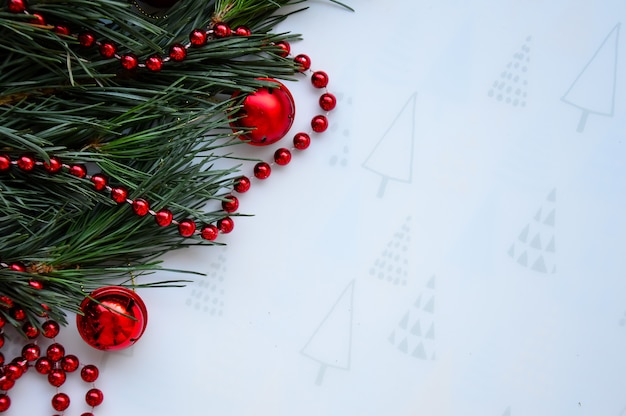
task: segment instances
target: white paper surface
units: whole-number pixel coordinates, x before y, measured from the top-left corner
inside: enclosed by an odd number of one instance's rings
[[[72,326],[59,337],[68,350],[100,366],[105,403],[94,411],[96,415],[277,416],[455,416],[626,415],[626,277],[624,200],[626,110],[625,47],[621,25],[626,19],[624,1],[382,1],[363,0],[347,2],[357,10],[353,14],[324,1],[309,2],[310,9],[287,20],[279,29],[303,34],[304,40],[292,44],[292,52],[309,54],[313,69],[324,69],[330,76],[329,90],[339,98],[326,133],[314,137],[310,149],[296,154],[288,167],[275,167],[271,177],[240,197],[240,211],[255,216],[236,219],[235,231],[221,239],[228,247],[190,249],[167,257],[167,265],[206,272],[183,289],[140,290],[149,310],[149,327],[140,342],[127,351],[103,354],[84,345]],[[20,382],[12,393],[14,416],[40,405],[48,413],[50,406],[18,398],[51,395],[51,387]],[[294,129],[306,128],[317,94],[307,83],[289,84],[299,107]],[[81,414],[84,387],[78,383],[67,415]],[[158,279],[181,278],[175,274],[159,273]]]

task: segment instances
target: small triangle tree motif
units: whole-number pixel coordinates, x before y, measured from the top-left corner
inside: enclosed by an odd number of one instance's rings
[[[435,359],[434,347],[435,335],[434,313],[435,309],[435,299],[434,295],[435,283],[435,276],[432,276],[427,283],[425,289],[402,317],[389,336],[388,341],[400,352],[420,360]]]
[[[377,196],[382,199],[389,180],[409,183],[412,181],[413,161],[413,154],[415,135],[415,119],[416,99],[417,95],[415,92],[405,104],[382,137],[377,143],[363,164],[363,167],[381,176],[381,181]]]
[[[494,82],[488,92],[488,96],[500,102],[511,105],[515,107],[525,107],[527,102],[527,91],[528,81],[527,77],[528,67],[530,60],[530,47],[531,37],[528,36],[525,42],[513,56],[499,76]]]
[[[556,189],[553,189],[548,195],[545,200],[531,220],[526,224],[510,247],[508,254],[513,259],[521,266],[532,270],[539,273],[556,273],[555,255],[556,251],[555,238],[556,208]]]
[[[374,263],[369,271],[370,275],[392,284],[406,286],[408,274],[408,258],[410,239],[410,225],[411,217],[408,216],[401,228],[395,233]]]
[[[588,118],[590,114],[612,117],[614,115],[618,58],[618,47],[619,33],[621,24],[617,23],[612,29],[589,60],[560,100],[581,110],[581,115],[577,128],[577,132],[583,132]]]
[[[210,271],[207,276],[197,280],[191,288],[191,291],[186,301],[186,305],[198,311],[208,313],[212,316],[222,316],[224,304],[223,298],[224,294],[224,282],[226,270],[226,256],[221,252],[215,260],[210,263]]]
[[[342,292],[301,351],[301,354],[320,364],[315,384],[322,385],[327,368],[332,368],[349,371],[351,364],[352,335],[354,280],[352,280]]]

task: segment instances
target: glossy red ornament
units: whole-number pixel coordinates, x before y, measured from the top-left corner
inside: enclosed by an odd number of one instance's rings
[[[26,313],[23,309],[19,308],[13,308],[12,310],[11,308],[10,314],[13,318],[19,321],[22,321],[26,319]]]
[[[253,171],[256,178],[261,180],[266,179],[270,176],[271,172],[271,168],[269,164],[265,162],[258,162],[254,167]]]
[[[111,197],[116,203],[121,204],[127,201],[128,192],[125,188],[121,187],[116,187],[111,189]]]
[[[80,363],[78,357],[72,354],[68,354],[70,355],[65,355],[61,360],[61,369],[65,371],[66,372],[73,372],[77,370],[79,366]]]
[[[26,9],[26,5],[24,0],[8,0],[7,5],[9,12],[14,13],[23,13]]]
[[[162,68],[163,62],[162,58],[158,55],[152,55],[146,60],[145,65],[150,71],[157,72],[161,70]]]
[[[205,44],[207,40],[207,36],[206,31],[205,31],[201,29],[193,29],[189,36],[190,42],[193,46],[201,46]]]
[[[178,44],[175,44],[170,47],[169,54],[170,59],[177,62],[180,62],[184,60],[187,54],[186,48],[182,45]]]
[[[23,330],[25,336],[29,339],[33,339],[38,337],[40,333],[39,329],[35,326],[28,322],[22,326],[22,332]]]
[[[41,357],[40,356],[41,351],[39,346],[36,344],[32,343],[26,345],[22,348],[21,355],[25,360],[30,361],[34,361]]]
[[[17,159],[17,166],[22,170],[27,172],[33,170],[36,164],[35,159],[29,156],[24,155]]]
[[[52,406],[55,410],[59,411],[63,411],[67,409],[69,407],[70,403],[70,399],[68,395],[64,393],[58,393],[53,396],[53,397],[51,401]]]
[[[221,219],[217,222],[217,226],[220,232],[224,233],[225,234],[230,233],[234,228],[234,222],[231,217],[226,217],[222,219]]]
[[[239,193],[243,193],[247,192],[250,188],[251,184],[250,179],[245,176],[240,176],[235,182],[234,186],[234,190]]]
[[[288,56],[290,52],[290,45],[288,42],[284,41],[280,41],[273,44],[281,50],[278,53],[279,56],[283,57],[283,58]]]
[[[11,166],[11,160],[9,156],[5,155],[0,155],[0,172],[3,173],[9,170]]]
[[[236,28],[234,33],[239,36],[250,36],[251,34],[251,33],[250,29],[244,26],[240,26]]]
[[[95,45],[96,41],[95,35],[93,33],[89,32],[83,32],[79,34],[78,39],[81,46],[86,47],[90,47],[94,45]]]
[[[225,197],[225,198],[222,202],[222,209],[226,212],[231,213],[236,212],[239,206],[239,202],[238,199],[234,196],[233,195],[229,195]]]
[[[46,321],[42,324],[42,335],[47,338],[52,338],[56,337],[59,333],[60,329],[60,325],[55,321],[50,320]]]
[[[218,228],[214,225],[210,224],[202,228],[201,233],[201,237],[206,240],[213,241],[217,238],[219,232]]]
[[[19,263],[12,263],[11,265],[10,263],[9,269],[16,272],[25,272],[26,270],[25,266],[23,264]]]
[[[320,96],[319,100],[319,104],[322,109],[326,111],[330,111],[334,109],[336,106],[337,101],[335,96],[333,94],[329,93],[325,93]]]
[[[86,403],[90,406],[93,407],[100,405],[103,401],[104,397],[103,394],[101,390],[96,388],[92,388],[86,393],[85,398]]]
[[[46,357],[40,357],[36,362],[34,366],[36,371],[41,374],[47,374],[52,370],[53,366],[52,362]]]
[[[181,221],[180,221],[178,225],[179,234],[184,237],[191,237],[194,233],[196,229],[196,226],[195,222],[190,219],[186,219]]]
[[[65,371],[61,369],[52,369],[47,375],[47,377],[49,384],[55,387],[59,387],[64,384],[67,378]]]
[[[67,36],[69,36],[71,33],[70,29],[66,26],[60,25],[56,25],[54,29],[54,31],[55,33]]]
[[[99,371],[97,367],[93,364],[89,364],[84,366],[81,370],[81,378],[86,382],[92,383],[96,381],[99,375]]]
[[[217,23],[214,28],[214,35],[218,38],[223,38],[231,36],[232,32],[231,28],[226,24],[224,23]]]
[[[132,203],[132,207],[134,212],[139,216],[144,216],[148,214],[150,209],[149,203],[145,200],[140,198],[136,198]]]
[[[43,166],[46,171],[51,174],[57,173],[61,170],[63,166],[59,158],[55,157],[51,157],[49,161],[47,162],[43,162]]]
[[[30,287],[36,290],[42,290],[44,286],[42,281],[36,280],[31,279],[28,283]]]
[[[0,377],[0,390],[7,391],[13,388],[15,384],[15,381],[9,379],[5,376],[1,376],[3,377]]]
[[[325,116],[321,115],[318,115],[312,118],[311,125],[313,131],[320,133],[325,131],[328,127],[328,120]]]
[[[65,350],[63,346],[61,344],[57,343],[53,343],[48,346],[46,352],[46,357],[52,361],[53,362],[59,361],[65,354]]]
[[[4,368],[4,376],[5,376],[10,380],[14,381],[18,379],[22,376],[24,372],[21,366],[18,365],[14,363],[13,363],[6,365]]]
[[[69,171],[70,174],[79,178],[85,178],[87,174],[86,168],[84,166],[80,165],[74,165],[70,166]]]
[[[31,24],[44,26],[46,24],[45,20],[42,15],[37,13],[32,13],[34,14],[31,14],[32,19],[31,20],[29,23]]]
[[[304,54],[299,54],[294,58],[294,62],[296,62],[299,66],[298,71],[303,72],[309,69],[310,69],[311,64],[311,60],[309,56]]]
[[[271,88],[263,87],[248,95],[244,98],[241,109],[231,116],[231,126],[235,132],[245,130],[239,137],[243,140],[248,140],[250,144],[260,146],[268,145],[276,142],[284,137],[292,126],[295,116],[295,103],[290,91],[281,83],[275,80],[266,78],[260,80],[270,81],[277,85]],[[232,97],[236,97],[241,93],[237,92]]]
[[[133,345],[144,333],[147,323],[148,316],[144,302],[133,290],[118,286],[101,287],[92,293],[80,304],[80,309],[84,314],[77,314],[77,323],[78,331],[83,339],[91,346],[100,350],[119,350]]]
[[[323,88],[327,86],[329,81],[329,79],[327,73],[323,71],[316,71],[312,74],[311,79],[311,81],[314,87],[319,88]]]
[[[99,174],[95,174],[91,177],[91,181],[94,185],[94,187],[97,191],[101,191],[105,189],[108,184],[108,182],[107,178],[103,175],[98,173]]]
[[[0,412],[4,412],[7,411],[10,407],[11,401],[9,396],[3,393],[4,394],[0,394]]]
[[[124,69],[129,70],[131,70],[137,68],[139,63],[137,56],[131,53],[123,55],[120,58],[120,63]]]
[[[280,148],[275,151],[274,156],[274,160],[276,164],[283,166],[288,164],[291,160],[291,153],[288,149],[284,148]]]
[[[109,42],[102,42],[99,47],[99,51],[102,56],[106,58],[110,58],[114,57],[117,50],[116,46],[113,43]]]
[[[173,216],[172,212],[166,209],[163,209],[155,213],[155,220],[159,226],[166,227],[164,226],[168,226],[172,223],[173,217]]]

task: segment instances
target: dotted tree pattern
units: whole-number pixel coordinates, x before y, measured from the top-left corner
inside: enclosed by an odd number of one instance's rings
[[[187,306],[194,308],[197,311],[208,313],[212,316],[223,316],[224,300],[223,302],[224,291],[223,287],[226,268],[226,258],[224,254],[219,254],[215,261],[210,264],[210,271],[207,276],[198,279],[191,289],[190,295],[186,301]]]
[[[514,53],[512,58],[501,73],[498,79],[496,79],[488,92],[488,96],[498,101],[517,107],[525,107],[527,102],[527,87],[528,83],[527,76],[530,59],[530,45],[531,37],[529,36],[518,52]]]
[[[375,261],[369,272],[371,276],[373,276],[380,280],[388,282],[392,284],[406,286],[408,278],[408,255],[410,240],[410,224],[411,218],[408,216],[403,225],[393,236],[384,249],[379,257]]]

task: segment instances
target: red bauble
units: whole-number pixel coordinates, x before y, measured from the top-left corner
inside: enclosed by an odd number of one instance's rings
[[[268,78],[263,78],[260,80],[271,81],[277,85],[273,88],[263,87],[250,94],[243,100],[242,108],[231,117],[231,126],[234,131],[248,130],[239,137],[243,140],[249,140],[250,144],[258,146],[268,145],[276,142],[284,137],[292,126],[295,116],[295,105],[293,97],[285,85],[275,80]],[[232,96],[239,96],[239,91]]]
[[[131,346],[142,336],[147,324],[147,312],[144,302],[135,292],[127,288],[117,286],[101,287],[92,293],[79,305],[83,315],[77,315],[77,327],[82,338],[91,346],[100,350],[118,350]]]

